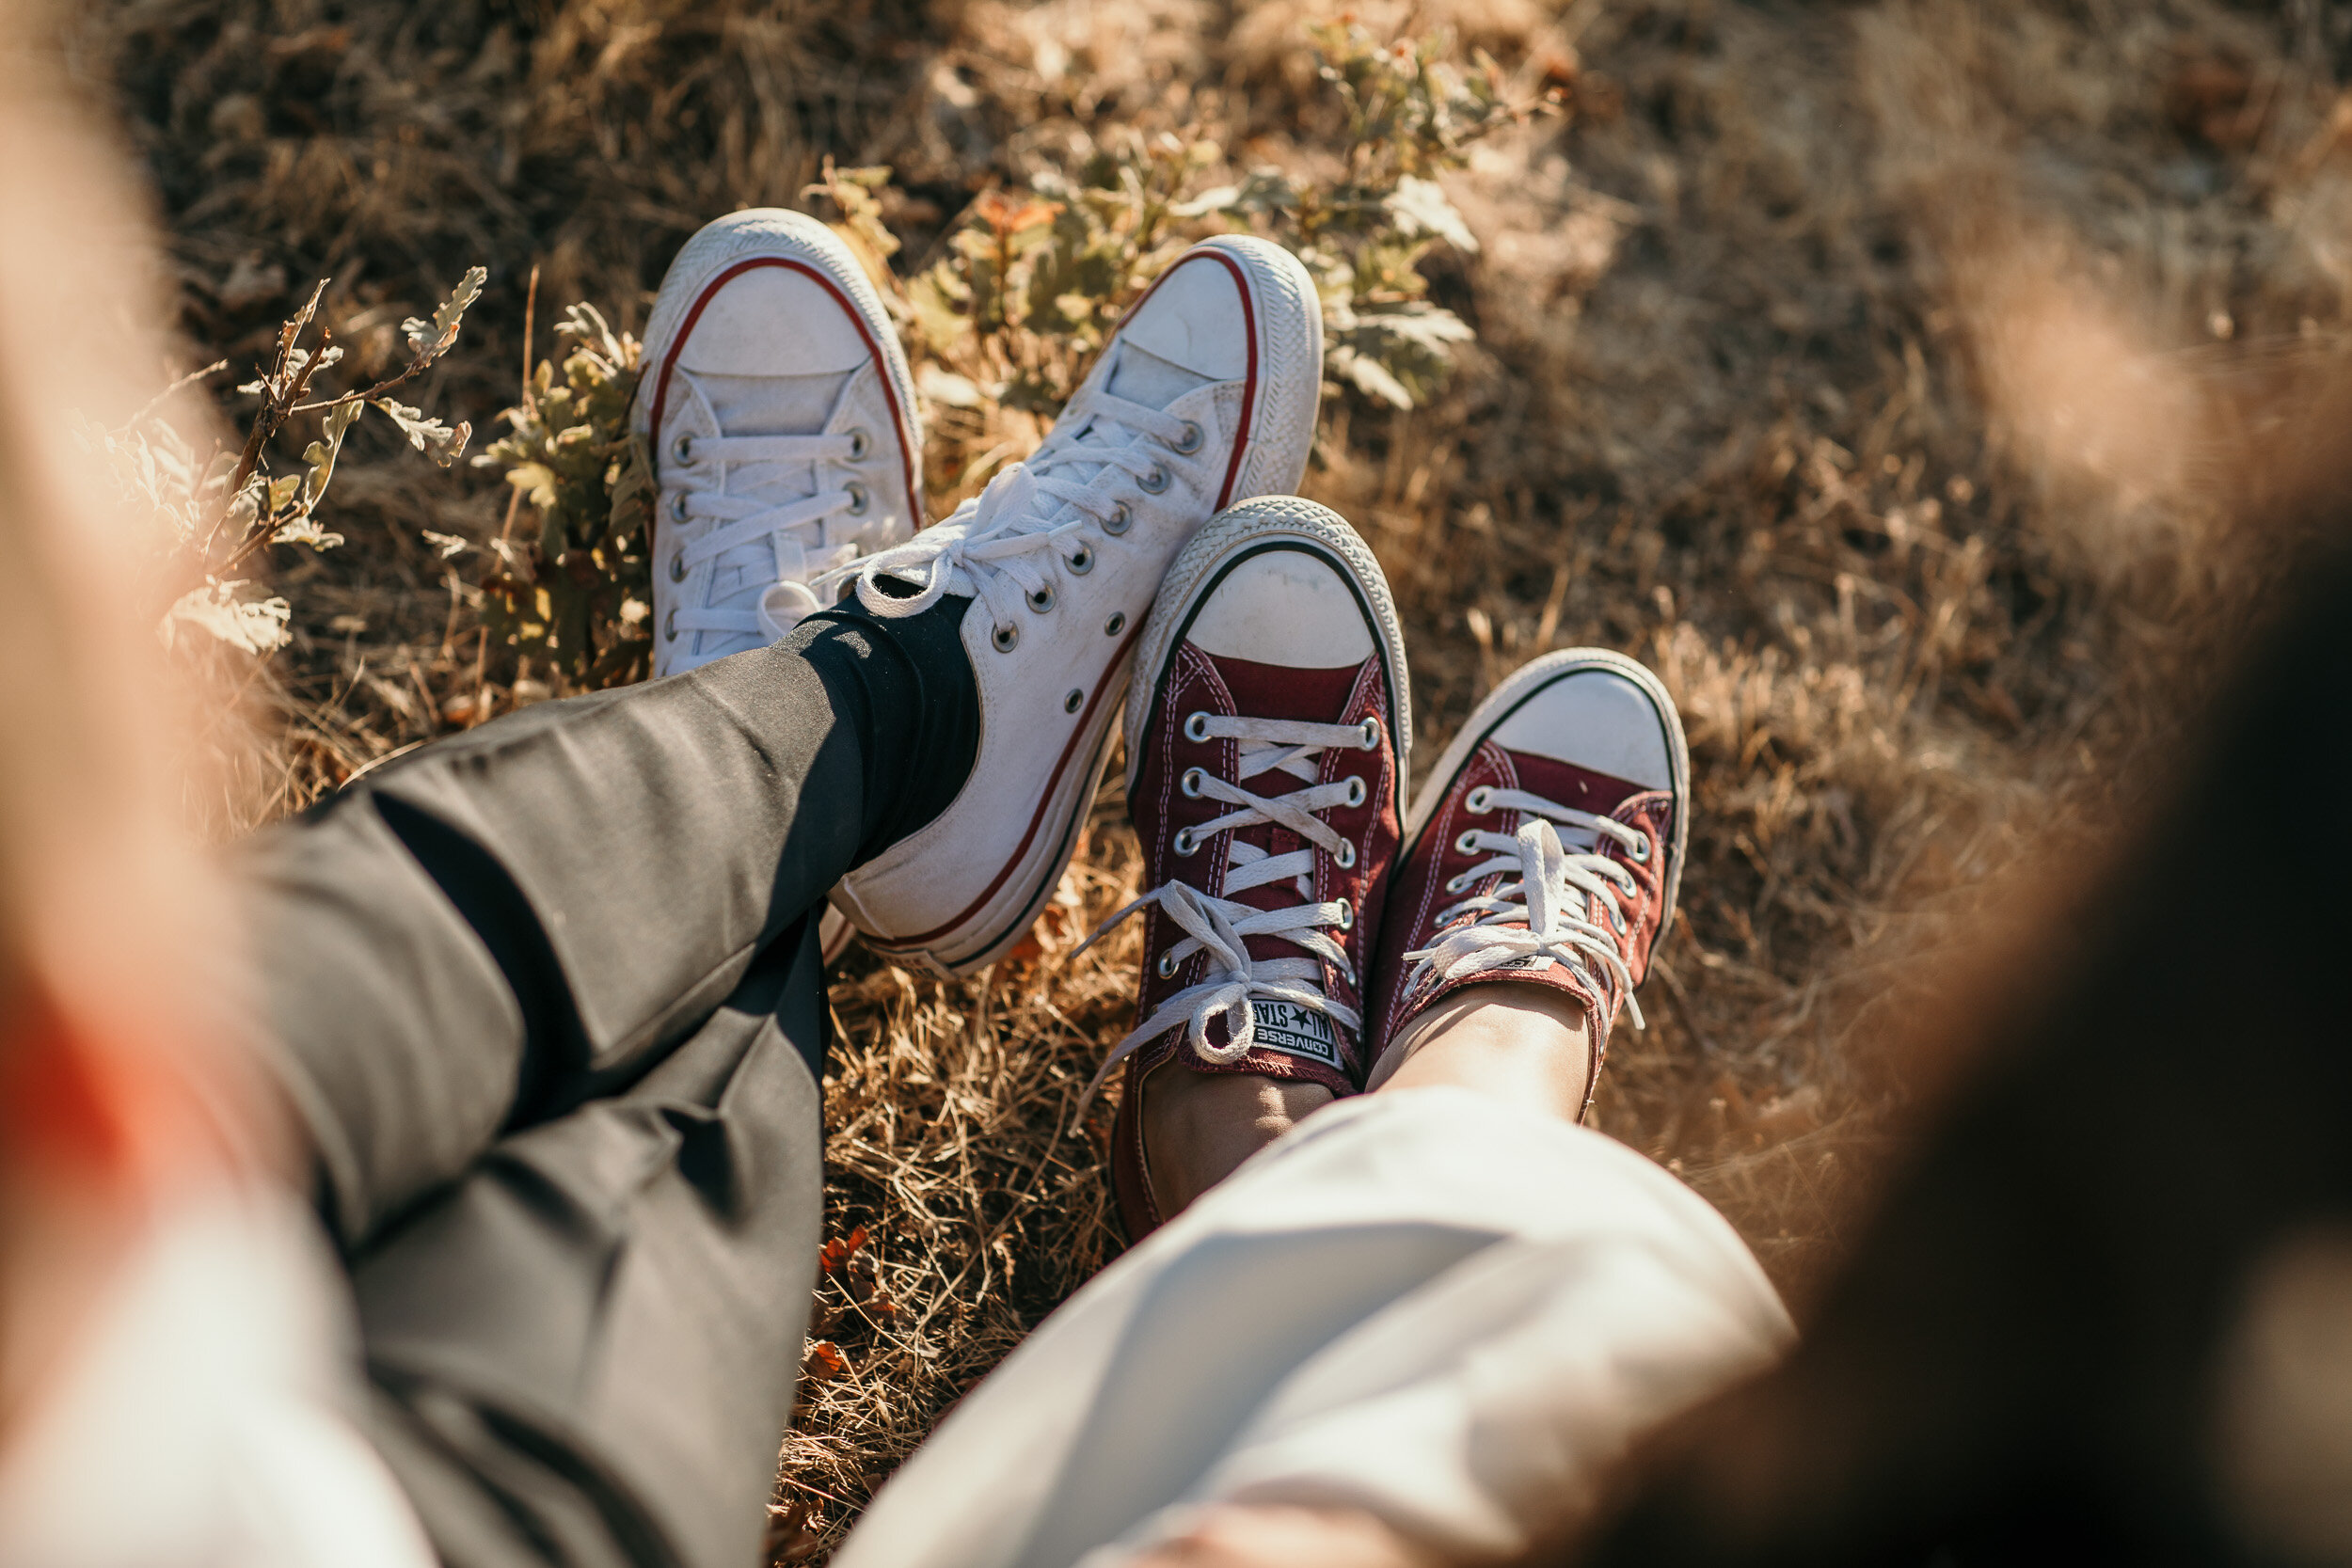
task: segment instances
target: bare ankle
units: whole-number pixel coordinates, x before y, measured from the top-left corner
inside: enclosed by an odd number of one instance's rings
[[[1593,1067],[1589,1022],[1581,1005],[1559,990],[1511,981],[1467,987],[1432,1006],[1390,1045],[1374,1081],[1379,1089],[1444,1085],[1466,1087],[1575,1120],[1581,1117]]]
[[[1153,1199],[1163,1216],[1171,1216],[1256,1152],[1283,1135],[1299,1120],[1334,1099],[1322,1085],[1278,1080],[1261,1075],[1195,1072],[1172,1064],[1154,1071],[1141,1085],[1143,1140]]]

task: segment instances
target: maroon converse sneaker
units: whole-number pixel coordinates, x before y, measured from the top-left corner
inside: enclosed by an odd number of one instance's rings
[[[1386,581],[1363,541],[1333,512],[1292,496],[1251,499],[1212,519],[1175,559],[1152,609],[1125,707],[1130,812],[1144,847],[1147,894],[1106,922],[1149,908],[1136,1026],[1112,1052],[1096,1082],[1124,1062],[1126,1086],[1115,1132],[1115,1185],[1132,1240],[1159,1223],[1142,1157],[1140,1106],[1146,1080],[1173,1061],[1188,1070],[1311,1082],[1348,1096],[1362,1078],[1361,984],[1399,834],[1409,720],[1405,649]]]
[[[1552,987],[1575,997],[1586,1010],[1593,1053],[1584,1110],[1588,1112],[1613,1023],[1622,1004],[1643,1026],[1631,994],[1645,975],[1654,942],[1672,918],[1690,809],[1688,750],[1675,705],[1654,674],[1629,657],[1604,650],[1576,649],[1548,655],[1520,669],[1482,703],[1438,763],[1415,802],[1379,942],[1370,1033],[1375,1065],[1366,1086],[1376,1086],[1401,1067],[1408,1027],[1434,1001],[1467,985],[1509,980]]]

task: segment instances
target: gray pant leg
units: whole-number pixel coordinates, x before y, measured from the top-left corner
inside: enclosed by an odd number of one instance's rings
[[[700,1029],[631,1088],[499,1141],[466,1175],[397,1223],[354,1269],[373,1388],[374,1437],[452,1568],[559,1563],[585,1568],[750,1568],[757,1561],[779,1436],[787,1423],[818,1259],[821,1200],[819,1099],[809,1067],[812,1035],[824,1026],[815,921],[760,963]]]
[[[280,1072],[318,1155],[324,1211],[347,1251],[461,1171],[499,1136],[630,1083],[694,1031],[853,861],[864,831],[864,706],[889,695],[890,661],[841,626],[819,626],[672,680],[539,706],[426,748],[244,847],[240,867]]]
[[[463,1568],[526,1563],[750,1568],[789,1406],[819,1243],[823,1001],[814,919],[823,895],[879,827],[874,771],[908,765],[923,705],[911,661],[854,626],[823,624],[674,680],[536,707],[419,752],[244,847],[242,875],[281,1078],[318,1154],[322,1207],[353,1269],[372,1378],[375,1437],[444,1556]]]

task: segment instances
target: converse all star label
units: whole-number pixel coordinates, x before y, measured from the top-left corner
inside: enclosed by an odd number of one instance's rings
[[[1342,1057],[1330,1019],[1319,1011],[1280,1001],[1263,1001],[1256,1004],[1257,1044],[1287,1054],[1339,1067]]]

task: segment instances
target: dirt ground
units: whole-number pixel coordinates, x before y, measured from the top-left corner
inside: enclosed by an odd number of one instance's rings
[[[1436,251],[1423,270],[1478,341],[1449,389],[1411,413],[1335,393],[1306,491],[1351,518],[1375,546],[1406,613],[1424,767],[1486,688],[1544,649],[1597,642],[1657,667],[1689,726],[1697,792],[1681,913],[1644,998],[1648,1030],[1619,1029],[1597,1119],[1724,1208],[1801,1309],[1833,1262],[1916,1085],[1915,1053],[1973,1004],[1942,960],[2021,867],[2096,852],[2284,559],[2227,524],[2250,483],[2224,455],[2279,397],[2342,362],[2352,278],[2351,24],[2340,8],[2097,0],[1820,6],[1700,0],[1366,0],[1350,13],[1375,30],[1448,31],[1549,112],[1482,144],[1447,184],[1479,245]],[[1232,166],[1319,168],[1341,155],[1295,0],[846,0],[831,7],[671,0],[91,0],[69,24],[69,56],[151,174],[181,302],[187,367],[226,356],[240,374],[318,277],[335,332],[363,360],[476,261],[491,278],[427,404],[486,431],[521,373],[528,280],[538,268],[537,353],[557,307],[582,298],[633,328],[674,248],[703,221],[743,204],[798,205],[822,157],[896,169],[886,218],[916,267],[977,192],[1072,167],[1110,139],[1166,131],[1215,137]],[[1130,1020],[1136,934],[1069,956],[1092,921],[1133,894],[1137,855],[1110,796],[1034,952],[961,985],[913,978],[855,955],[838,975],[828,1120],[833,1234],[866,1233],[822,1288],[803,1416],[782,1458],[779,1560],[819,1555],[941,1410],[1118,1249],[1099,1151],[1107,1111],[1064,1130],[1078,1089]],[[222,834],[302,804],[372,759],[556,687],[477,636],[476,594],[421,531],[483,540],[500,531],[507,496],[494,472],[432,470],[363,424],[329,505],[343,548],[278,562],[296,641],[248,683],[251,714],[213,733],[229,783],[191,804]],[[1035,439],[1036,424],[988,407],[935,415],[934,483],[987,441]]]

